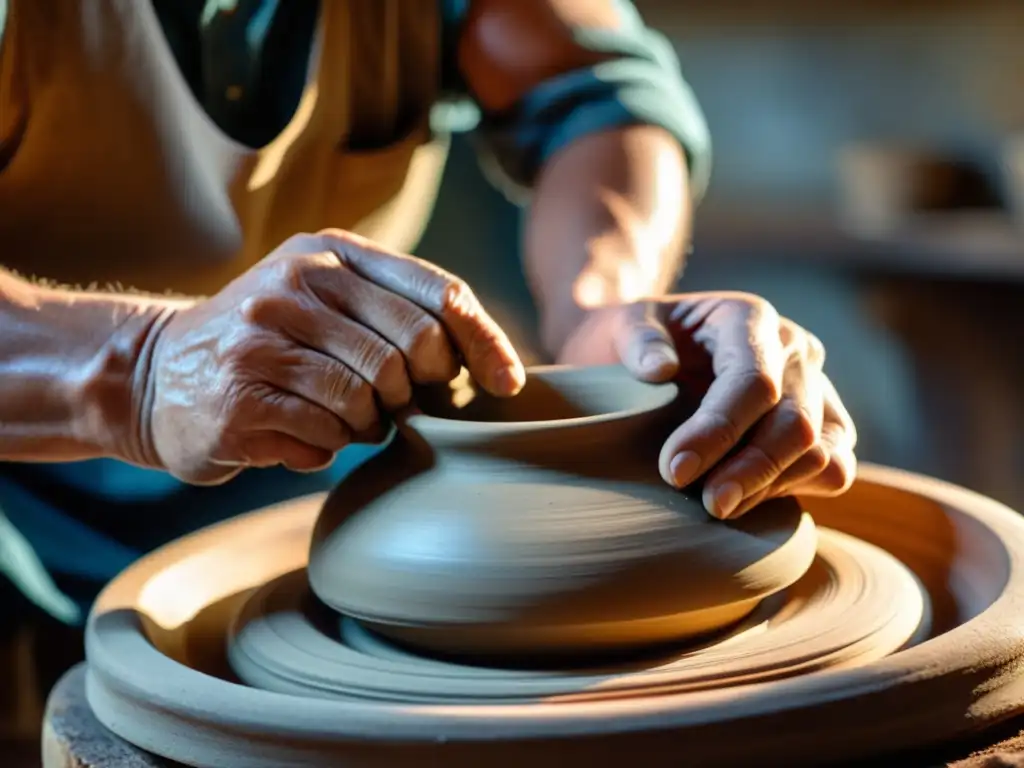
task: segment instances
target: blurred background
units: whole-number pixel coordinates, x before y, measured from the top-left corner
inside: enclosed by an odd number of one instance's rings
[[[1024,3],[1019,0],[730,0],[635,0],[647,22],[671,38],[711,126],[715,159],[711,189],[696,215],[695,248],[679,290],[739,289],[759,293],[823,340],[828,350],[827,369],[858,423],[861,459],[936,475],[1024,509],[1024,183]],[[530,316],[530,299],[518,260],[521,214],[482,178],[468,140],[457,136],[436,213],[418,253],[467,278],[500,320]],[[536,329],[520,324],[514,332],[528,346]]]

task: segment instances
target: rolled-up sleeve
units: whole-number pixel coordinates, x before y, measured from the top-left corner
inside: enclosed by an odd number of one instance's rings
[[[521,201],[527,198],[541,167],[565,146],[589,134],[632,125],[654,125],[662,127],[678,139],[686,154],[691,176],[691,192],[698,201],[707,189],[711,168],[711,141],[705,118],[695,96],[681,73],[679,62],[670,41],[645,25],[633,6],[625,0],[618,0],[625,23],[615,30],[578,29],[573,32],[578,45],[591,51],[609,55],[609,59],[592,67],[561,74],[535,87],[513,110],[499,116],[483,116],[473,131],[487,175],[513,200]]]

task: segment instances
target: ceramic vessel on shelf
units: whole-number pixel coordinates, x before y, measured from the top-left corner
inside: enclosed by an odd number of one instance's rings
[[[658,453],[683,413],[675,384],[642,384],[621,367],[585,368],[543,367],[531,369],[521,395],[503,400],[458,387],[433,388],[417,396],[417,410],[401,416],[393,442],[339,485],[327,500],[313,534],[309,571],[311,589],[328,606],[397,641],[437,652],[486,656],[555,654],[621,650],[689,639],[721,629],[748,615],[762,599],[794,583],[810,566],[816,550],[815,526],[793,498],[769,502],[736,523],[723,523],[708,516],[697,499],[671,488],[658,474]]]

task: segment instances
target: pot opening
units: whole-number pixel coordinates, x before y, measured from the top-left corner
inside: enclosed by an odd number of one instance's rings
[[[525,386],[519,394],[510,398],[494,397],[476,386],[465,372],[447,386],[424,388],[417,393],[416,404],[421,415],[444,420],[479,423],[528,423],[607,419],[653,410],[666,405],[676,399],[677,387],[672,384],[656,385],[638,381],[621,367],[576,368],[559,366],[529,368]]]

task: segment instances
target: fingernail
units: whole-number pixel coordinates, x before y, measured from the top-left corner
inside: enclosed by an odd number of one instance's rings
[[[674,484],[678,488],[683,488],[695,479],[699,472],[701,464],[701,459],[695,452],[689,451],[683,451],[676,455],[670,462],[670,470]]]
[[[739,505],[743,498],[743,489],[738,483],[731,481],[725,483],[721,486],[706,488],[703,495],[703,502],[706,509],[712,516],[725,520]]]
[[[655,373],[672,364],[672,358],[666,350],[655,347],[644,352],[641,357],[640,362],[641,368],[646,372],[651,373]]]
[[[525,372],[517,366],[513,367],[504,366],[498,369],[495,375],[495,383],[500,391],[509,395],[517,394],[522,388],[525,382]]]

